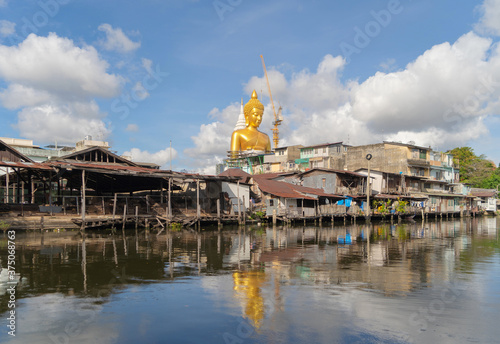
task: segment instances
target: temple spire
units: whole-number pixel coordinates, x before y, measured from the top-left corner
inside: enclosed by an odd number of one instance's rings
[[[238,120],[234,129],[234,131],[247,128],[246,127],[246,125],[244,112],[243,97],[241,100],[241,106],[240,113],[238,119]]]

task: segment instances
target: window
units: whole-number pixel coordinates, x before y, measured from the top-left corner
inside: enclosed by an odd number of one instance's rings
[[[272,199],[270,199],[269,202],[270,207],[273,207],[274,205],[274,200]]]
[[[427,157],[426,150],[420,149],[420,153],[419,155],[420,159],[422,159],[426,160]]]

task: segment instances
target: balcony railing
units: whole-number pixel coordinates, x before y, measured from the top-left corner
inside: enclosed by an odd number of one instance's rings
[[[423,166],[427,167],[430,166],[430,162],[426,160],[418,159],[408,159],[408,164],[410,165],[419,166]]]

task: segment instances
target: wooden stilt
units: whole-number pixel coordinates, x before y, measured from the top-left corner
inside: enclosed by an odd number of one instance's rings
[[[31,173],[30,174],[30,190],[31,200],[31,204],[34,204],[35,202],[35,189],[33,177]]]
[[[221,214],[220,203],[220,199],[221,198],[217,199],[217,218],[219,230],[220,230],[221,220]]]
[[[85,170],[82,170],[82,185],[81,189],[82,201],[82,207],[81,205],[82,211],[82,221],[81,230],[84,231],[85,229],[85,225],[86,205],[86,187],[85,174]]]
[[[138,227],[138,216],[139,208],[137,205],[135,208],[135,228],[137,231]]]
[[[199,222],[200,215],[201,217],[200,200],[200,190],[199,179],[196,180],[197,188],[197,219]]]
[[[127,208],[125,205],[123,213],[123,221],[122,230],[124,230],[126,225],[126,218],[127,212]]]
[[[238,179],[237,184],[237,198],[238,216],[238,222],[241,226],[242,221],[241,216],[241,204],[239,194],[240,187],[240,183]]]
[[[5,198],[4,202],[7,203],[9,203],[10,200],[9,199],[10,181],[10,176],[9,169],[8,167],[4,170],[6,170],[6,183],[5,194]]]
[[[173,221],[172,220],[172,210],[171,197],[172,183],[172,177],[169,177],[168,188],[168,210],[169,222]]]
[[[113,221],[112,227],[114,230],[115,226],[115,219],[117,203],[117,194],[115,193],[114,195],[113,206],[112,223]]]

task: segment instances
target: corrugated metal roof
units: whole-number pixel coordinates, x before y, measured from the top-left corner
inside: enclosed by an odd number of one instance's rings
[[[266,193],[274,195],[280,197],[298,199],[303,199],[314,200],[317,198],[307,196],[298,192],[294,190],[294,185],[284,182],[274,181],[269,179],[261,178],[256,181],[258,186],[260,190]]]
[[[99,169],[113,171],[123,171],[136,172],[149,173],[151,174],[161,172],[165,172],[160,170],[147,168],[143,167],[126,165],[109,163],[76,162],[47,161],[45,164],[50,166],[68,168],[94,169]]]
[[[326,143],[314,145],[309,146],[305,146],[300,149],[303,149],[316,148],[325,147],[333,145],[336,145],[343,144],[342,140],[341,142],[331,143]],[[346,145],[344,146],[349,146],[347,145]]]
[[[300,175],[303,175],[311,173],[316,171],[320,171],[330,173],[345,174],[354,176],[359,177],[366,178],[366,175],[365,175],[355,172],[344,170],[340,170],[324,168],[314,168],[312,169],[311,169],[301,173]]]
[[[274,179],[278,177],[281,177],[288,176],[296,174],[296,172],[275,172],[273,173],[268,173],[252,175],[253,178],[256,179]]]
[[[322,189],[311,188],[280,181],[277,181],[260,177],[262,178],[255,178],[255,181],[261,191],[277,196],[287,198],[304,199],[313,200],[317,199],[317,197],[323,197],[339,199],[343,199],[345,197],[338,195],[325,193]],[[311,195],[318,196],[316,197],[309,196]]]
[[[238,168],[231,168],[233,169],[229,169],[219,174],[218,176],[225,177],[240,177],[242,182],[247,183],[253,176],[242,170]]]
[[[498,193],[495,191],[486,190],[482,191],[471,191],[471,195],[472,195],[476,197],[493,197]]]
[[[52,170],[52,167],[48,166],[45,164],[33,162],[16,162],[4,161],[0,161],[0,166],[6,167],[17,168],[35,169],[44,170]]]

